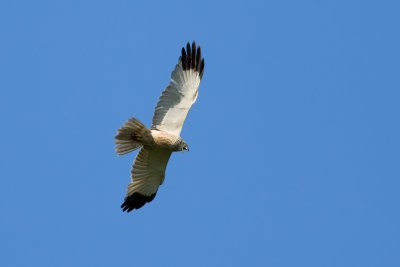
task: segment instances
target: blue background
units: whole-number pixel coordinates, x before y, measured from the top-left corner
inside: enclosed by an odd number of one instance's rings
[[[152,1],[4,1],[0,2],[0,118],[1,122],[0,155],[0,266],[364,266],[400,266],[400,230],[399,197],[400,181],[400,92],[400,3],[395,1]],[[122,213],[119,207],[125,195],[134,153],[120,158],[114,151],[114,136],[117,129],[133,115],[149,126],[158,97],[168,82],[183,45],[195,39],[202,46],[206,65],[198,99],[187,119],[181,136],[190,144],[190,153],[175,153],[169,163],[165,181],[153,202],[130,214]]]

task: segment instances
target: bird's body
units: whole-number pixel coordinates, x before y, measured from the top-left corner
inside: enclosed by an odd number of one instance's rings
[[[118,131],[115,140],[117,153],[123,155],[141,147],[141,149],[136,158],[131,171],[132,182],[128,186],[128,193],[122,206],[123,210],[129,212],[135,209],[141,208],[144,204],[153,200],[157,192],[158,188],[163,182],[167,164],[172,152],[189,150],[188,146],[180,136],[183,124],[191,106],[196,101],[198,94],[198,90],[204,69],[204,59],[201,58],[201,51],[200,47],[196,48],[194,41],[191,47],[188,42],[186,49],[182,48],[182,54],[171,76],[171,82],[163,92],[157,104],[152,123],[152,127],[149,129],[138,120],[134,118],[129,119]]]
[[[149,144],[150,146],[154,146],[162,148],[167,150],[171,150],[173,152],[180,151],[182,150],[181,145],[183,141],[181,137],[177,135],[171,134],[167,132],[156,130],[151,130],[152,139],[154,139]]]

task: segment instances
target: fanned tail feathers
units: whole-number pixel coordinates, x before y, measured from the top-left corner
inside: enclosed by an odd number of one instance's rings
[[[152,138],[150,130],[143,125],[140,121],[134,118],[130,118],[118,131],[115,137],[116,151],[119,155],[123,155],[128,153],[140,147],[149,142]]]

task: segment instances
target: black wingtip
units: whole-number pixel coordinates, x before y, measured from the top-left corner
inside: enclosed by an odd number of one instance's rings
[[[184,70],[186,70],[187,62],[186,52],[184,47],[183,46],[181,53],[181,61],[183,69]]]
[[[204,71],[205,64],[204,59],[204,58],[201,60],[199,72],[200,74],[200,78],[202,78]]]
[[[186,45],[186,51],[184,46],[183,48],[182,48],[180,60],[182,65],[183,70],[186,70],[193,69],[199,73],[200,78],[202,78],[204,70],[204,58],[201,57],[201,48],[199,45],[196,49],[196,43],[193,41],[191,46],[189,42]]]
[[[196,57],[196,71],[199,71],[199,65],[201,65],[197,63],[201,62],[201,48],[199,47],[197,48]]]
[[[191,51],[192,58],[191,65],[191,69],[195,69],[196,61],[196,45],[194,41],[192,44],[192,53]]]
[[[186,46],[187,60],[187,69],[190,69],[191,67],[192,57],[191,52],[191,48],[189,42],[188,42]]]
[[[156,194],[157,193],[155,193],[150,196],[143,195],[137,192],[136,192],[131,195],[125,198],[124,202],[121,206],[123,212],[129,212],[135,209],[138,209],[142,207],[147,203],[152,201],[155,198]]]

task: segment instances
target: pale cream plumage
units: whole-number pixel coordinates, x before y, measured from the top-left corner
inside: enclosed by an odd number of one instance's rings
[[[129,212],[134,209],[138,209],[148,202],[153,200],[157,192],[158,188],[163,182],[168,161],[172,152],[179,151],[188,150],[188,146],[180,136],[184,121],[192,105],[197,100],[198,90],[204,69],[204,60],[201,56],[201,49],[193,42],[192,46],[188,43],[186,49],[182,48],[182,54],[171,75],[171,80],[169,84],[162,93],[157,104],[153,118],[151,129],[147,129],[141,122],[134,118],[129,119],[125,125],[119,129],[115,138],[117,153],[121,155],[128,153],[140,147],[142,147],[136,158],[131,171],[132,182],[128,186],[128,193],[122,206],[123,210]]]

